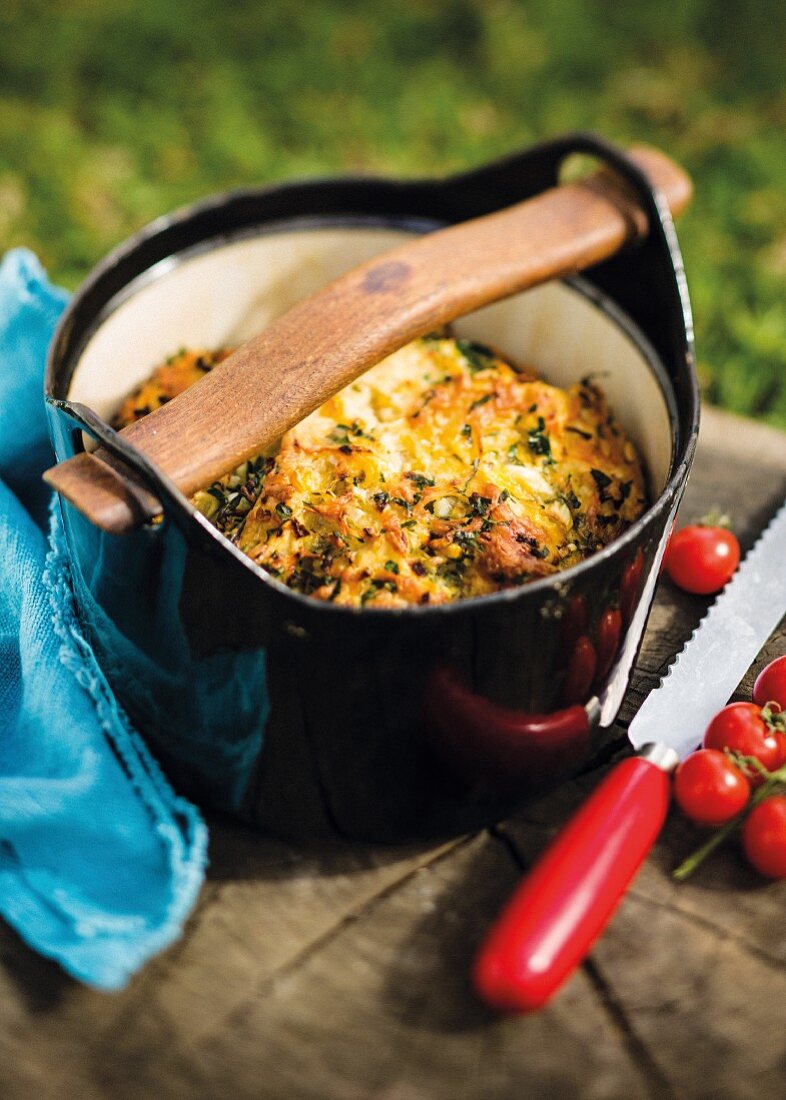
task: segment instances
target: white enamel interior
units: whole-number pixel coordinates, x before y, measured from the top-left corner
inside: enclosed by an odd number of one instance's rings
[[[156,365],[181,346],[213,348],[244,342],[289,307],[341,273],[406,238],[405,231],[362,227],[309,229],[267,234],[227,243],[176,262],[167,262],[138,282],[108,314],[85,345],[73,375],[69,398],[86,404],[109,419],[127,393],[147,377]],[[457,321],[457,333],[494,345],[517,362],[530,364],[549,382],[566,388],[588,373],[595,373],[615,412],[646,461],[654,494],[663,491],[673,450],[667,403],[650,365],[629,335],[581,293],[561,283],[551,283],[495,304]]]

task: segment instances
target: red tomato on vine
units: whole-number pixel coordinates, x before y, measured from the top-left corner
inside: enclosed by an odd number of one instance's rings
[[[774,795],[765,799],[753,808],[745,821],[742,831],[742,843],[747,859],[760,874],[773,879],[786,879],[786,795]]]
[[[786,655],[775,659],[766,666],[756,679],[753,692],[753,701],[762,707],[769,702],[776,702],[781,709],[786,711]]]
[[[701,749],[687,757],[678,767],[675,777],[674,791],[676,801],[685,814],[697,823],[703,825],[721,825],[737,815],[747,803],[750,793],[750,785],[744,774],[723,752],[713,749]]]
[[[738,702],[726,706],[711,721],[704,736],[703,745],[705,749],[723,750],[727,749],[745,756],[754,757],[769,771],[773,771],[786,762],[786,734],[777,728],[777,715],[774,721],[769,720],[769,712],[754,703]],[[758,785],[764,778],[751,769],[746,769],[746,773],[753,784]]]

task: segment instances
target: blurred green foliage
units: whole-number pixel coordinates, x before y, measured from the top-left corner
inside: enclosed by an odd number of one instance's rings
[[[647,140],[658,144],[689,167],[698,193],[680,228],[695,308],[702,378],[709,399],[786,426],[786,189],[783,178],[786,161],[786,5],[780,0],[619,0],[403,0],[373,4],[365,0],[4,0],[0,6],[0,249],[19,243],[37,249],[57,279],[73,287],[108,248],[155,215],[217,189],[297,175],[343,171],[430,173],[465,167],[566,129],[591,128],[621,142]]]

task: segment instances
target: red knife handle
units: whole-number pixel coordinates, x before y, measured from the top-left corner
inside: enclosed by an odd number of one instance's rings
[[[658,763],[639,755],[617,764],[582,807],[564,827],[516,891],[491,930],[477,957],[474,973],[475,987],[481,998],[498,1010],[517,1012],[533,1011],[543,1005],[581,962],[605,926],[662,828],[670,804],[670,772],[677,755],[659,745],[652,754]]]

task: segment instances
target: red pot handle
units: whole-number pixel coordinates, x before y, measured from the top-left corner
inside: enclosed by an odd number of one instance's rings
[[[625,891],[658,836],[666,817],[670,798],[670,771],[676,763],[676,754],[660,745],[651,754],[658,764],[644,756],[628,758],[616,766],[563,829],[523,881],[492,928],[477,957],[474,973],[475,988],[481,997],[493,1007],[504,1011],[525,1012],[539,1008],[552,996],[588,952],[610,918]]]

